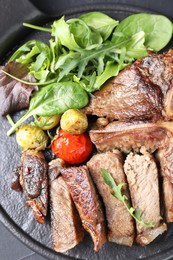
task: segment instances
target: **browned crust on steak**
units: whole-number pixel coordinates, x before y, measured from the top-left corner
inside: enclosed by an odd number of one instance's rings
[[[124,183],[123,194],[129,195],[125,175],[123,169],[123,162],[121,153],[118,151],[113,152],[115,153],[109,152],[94,155],[87,164],[87,166],[101,196],[103,200],[105,206],[107,222],[108,230],[108,241],[109,241],[124,245],[132,246],[134,238],[134,224],[133,220],[123,203],[114,197],[112,196],[110,187],[104,182],[100,169],[103,168],[111,174],[117,184]]]
[[[120,122],[114,121],[106,126],[106,127],[100,130],[90,130],[89,133],[91,140],[95,145],[98,151],[107,151],[115,149],[119,149],[124,152],[128,153],[132,150],[138,152],[143,145],[149,152],[153,152],[160,147],[163,147],[165,143],[172,135],[167,129],[163,127],[156,123],[146,122],[141,121],[127,122]]]
[[[68,187],[79,214],[82,221],[82,224],[85,230],[90,233],[94,244],[94,251],[98,251],[107,239],[106,234],[106,228],[104,215],[101,203],[92,181],[89,175],[88,170],[86,166],[81,166],[79,167],[70,167],[62,170],[61,172],[64,179]]]
[[[84,232],[80,218],[73,202],[67,186],[65,182],[61,176],[54,180],[50,184],[50,191],[51,213],[51,225],[53,244],[54,250],[58,252],[64,252],[76,246],[80,242],[83,240]]]

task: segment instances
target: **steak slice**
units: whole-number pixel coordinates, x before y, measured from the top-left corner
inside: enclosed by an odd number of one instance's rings
[[[161,169],[161,172],[162,176],[166,176],[170,181],[171,182],[173,183],[173,138],[170,138],[169,141],[168,141],[164,144],[163,148],[159,149],[157,153],[157,157],[158,157]]]
[[[62,170],[61,172],[64,179],[67,184],[73,200],[79,213],[80,217],[82,221],[82,224],[85,230],[90,233],[94,244],[94,250],[97,251],[101,248],[102,244],[107,240],[106,234],[105,221],[104,215],[101,203],[97,194],[94,186],[89,174],[88,170],[86,166],[82,166],[78,167],[70,167]]]
[[[108,241],[109,241],[124,245],[132,246],[134,238],[134,224],[133,220],[131,216],[122,202],[112,196],[110,187],[104,182],[100,169],[103,168],[111,174],[117,184],[124,183],[123,194],[129,197],[129,191],[128,193],[127,183],[124,172],[123,167],[123,161],[121,153],[118,151],[113,152],[115,153],[109,152],[97,154],[92,157],[87,164],[87,166],[101,196],[105,205],[107,222],[108,230]]]
[[[69,193],[67,185],[61,176],[57,177],[59,178],[53,180],[50,184],[50,192],[51,214],[51,224],[53,244],[54,250],[58,252],[64,252],[76,246],[76,245],[83,240],[84,232],[80,218],[71,197],[70,193]]]
[[[166,94],[168,90],[172,87],[173,79],[173,50],[169,50],[169,51],[163,54],[161,54],[153,53],[146,57],[143,58],[143,59],[135,61],[135,65],[137,69],[140,73],[143,79],[155,85],[159,86],[163,94]]]
[[[153,228],[145,226],[136,221],[137,235],[136,241],[142,245],[146,245],[153,241],[156,237],[166,231],[167,227],[165,223],[161,223],[160,208],[159,194],[158,173],[156,164],[152,156],[148,152],[142,155],[130,153],[127,157],[125,161],[124,168],[127,179],[129,186],[132,203],[133,207],[137,210],[142,210],[142,218],[145,223],[153,222],[155,225]]]
[[[105,128],[97,130],[90,130],[89,133],[91,140],[99,151],[107,151],[115,149],[119,149],[126,153],[130,152],[132,149],[138,152],[143,145],[148,151],[153,152],[160,147],[163,147],[164,144],[172,135],[165,127],[158,123],[144,122],[140,121],[128,122],[120,122],[114,121],[106,126]]]
[[[163,197],[165,212],[166,219],[168,223],[171,222],[173,222],[173,182],[172,184],[168,178],[164,176],[163,179]]]
[[[34,150],[28,150],[23,153],[21,158],[22,166],[20,172],[20,179],[23,190],[26,197],[26,206],[31,207],[34,213],[37,222],[41,224],[43,224],[45,220],[45,217],[47,213],[48,201],[48,185],[47,170],[48,166],[44,156],[42,153]]]
[[[123,121],[132,120],[136,120],[151,119],[158,120],[161,118],[162,104],[162,94],[160,88],[144,81],[141,76],[134,63],[125,69],[117,76],[111,79],[105,83],[99,91],[95,92],[93,97],[91,97],[90,102],[83,110],[84,113],[94,115],[101,117],[105,116],[112,119],[117,119]]]

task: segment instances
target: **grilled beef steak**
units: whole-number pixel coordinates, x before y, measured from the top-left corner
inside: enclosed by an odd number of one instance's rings
[[[159,190],[158,179],[158,173],[156,164],[152,156],[148,152],[142,155],[130,153],[127,157],[125,161],[124,168],[125,172],[129,186],[132,203],[133,207],[137,210],[143,211],[141,216],[145,223],[153,222],[155,226],[153,228],[144,226],[136,221],[137,233],[137,237],[136,241],[142,245],[146,245],[153,241],[158,235],[163,233],[167,229],[166,224],[160,222],[161,218],[160,213]]]
[[[61,170],[62,175],[68,187],[79,214],[82,221],[82,224],[86,231],[90,233],[94,244],[94,250],[97,251],[101,248],[102,244],[107,241],[106,235],[105,220],[103,212],[101,203],[89,174],[88,170],[86,166],[81,166],[79,167],[71,167]]]
[[[84,232],[80,218],[71,197],[70,193],[69,193],[67,185],[61,176],[57,178],[50,182],[50,192],[51,214],[51,224],[53,244],[54,250],[58,252],[64,252],[76,246],[83,238]]]
[[[41,224],[43,224],[47,213],[48,199],[48,187],[47,168],[47,164],[45,160],[44,155],[40,152],[33,150],[26,150],[22,155],[21,159],[22,167],[20,173],[20,178],[22,187],[26,197],[26,206],[31,207],[34,213],[37,222]]]
[[[158,123],[144,122],[140,121],[129,122],[118,122],[114,121],[106,126],[105,128],[97,130],[90,130],[89,133],[91,140],[96,146],[99,151],[107,151],[115,149],[119,149],[126,153],[130,152],[133,148],[134,151],[139,151],[142,146],[145,146],[148,151],[153,152],[160,147],[162,147],[167,140],[171,137],[171,133],[165,128]]]
[[[157,157],[158,157],[161,169],[161,173],[163,176],[167,176],[167,177],[173,184],[173,138],[169,138],[171,139],[165,143],[162,149],[159,149],[158,154],[157,152]]]
[[[164,176],[163,179],[163,196],[165,212],[166,219],[168,223],[171,222],[173,222],[173,182],[172,184],[168,178]]]
[[[124,183],[123,194],[129,197],[129,193],[128,191],[127,184],[123,168],[123,162],[121,153],[118,151],[114,151],[114,153],[110,152],[102,153],[94,155],[87,164],[87,166],[91,174],[92,178],[95,183],[100,194],[103,200],[105,206],[108,230],[108,241],[109,241],[124,245],[132,246],[134,238],[134,224],[133,220],[123,203],[114,197],[112,196],[110,187],[104,182],[100,169],[103,168],[109,172],[112,176],[117,184]]]
[[[83,111],[87,114],[96,115],[100,117],[105,116],[109,118],[121,120],[121,121],[150,119],[155,120],[161,119],[162,115],[169,118],[173,118],[172,98],[173,92],[172,88],[173,86],[173,52],[172,50],[164,54],[150,54],[149,56],[135,62],[122,71],[118,76],[113,78],[104,84],[100,91],[95,92],[93,99],[92,97],[89,104]]]
[[[131,66],[119,73],[119,75],[105,83],[102,88],[98,91],[94,93],[94,97],[91,97],[89,105],[83,110],[86,114],[96,115],[100,117],[105,116],[112,119],[116,119],[124,121],[128,120],[149,119],[153,119],[157,120],[161,118],[162,102],[161,98],[162,94],[159,88],[155,87],[151,84],[146,84],[142,79],[139,73],[136,69],[134,65]]]
[[[163,148],[158,150],[157,155],[158,162],[160,166],[160,171],[163,178],[163,191],[164,205],[166,216],[167,222],[173,222],[173,138],[172,138],[167,142],[166,142]]]

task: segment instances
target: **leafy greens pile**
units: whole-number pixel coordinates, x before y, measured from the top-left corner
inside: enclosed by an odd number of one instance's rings
[[[79,106],[73,106],[73,102],[68,104],[65,97],[68,92],[69,87],[73,88],[74,84],[85,91],[84,96],[97,90],[111,77],[118,75],[119,71],[123,69],[136,59],[142,58],[148,54],[146,50],[150,49],[154,51],[158,51],[166,46],[172,36],[172,22],[167,18],[161,15],[143,14],[138,14],[130,16],[125,19],[120,23],[103,13],[97,12],[92,12],[81,15],[77,18],[67,20],[63,17],[55,21],[50,28],[46,28],[24,23],[25,26],[50,33],[51,38],[49,42],[49,47],[46,43],[36,40],[32,40],[26,43],[15,52],[8,62],[16,62],[27,65],[30,74],[34,76],[41,89],[31,99],[29,111],[31,111],[12,127],[8,133],[9,136],[26,118],[35,113],[38,115],[55,115],[57,111],[64,112],[66,111],[60,107],[67,103],[66,109],[84,107],[87,103],[85,97],[85,102],[82,102],[82,95],[77,95]],[[52,91],[52,87],[48,84],[55,84],[54,90],[57,86],[61,88],[64,82],[67,89],[63,87],[66,93],[61,101],[57,103],[53,102],[57,92],[60,100],[62,92]],[[35,101],[37,98],[46,102],[45,95],[49,96],[49,107],[40,103]],[[75,96],[76,88],[72,91]],[[55,109],[49,109],[52,105]],[[36,104],[33,110],[33,103]]]

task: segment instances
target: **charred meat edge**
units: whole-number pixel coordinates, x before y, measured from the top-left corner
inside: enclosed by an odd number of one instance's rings
[[[94,245],[94,249],[96,253],[107,240],[105,219],[102,207],[99,196],[96,192],[95,188],[89,174],[88,170],[86,166],[80,166],[78,167],[71,167],[64,169],[62,169],[61,173],[68,187],[74,202],[81,218],[84,229],[91,235]]]

